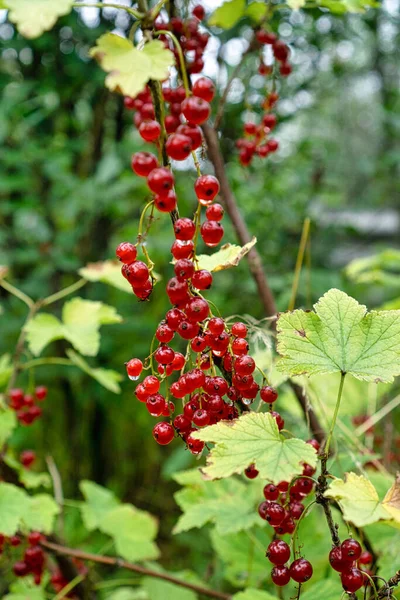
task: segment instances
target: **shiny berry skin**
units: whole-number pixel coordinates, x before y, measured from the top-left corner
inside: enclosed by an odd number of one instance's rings
[[[234,362],[234,368],[236,373],[241,376],[247,375],[251,375],[254,371],[256,367],[255,361],[251,356],[247,355],[243,355],[236,358]]]
[[[185,259],[180,259],[175,263],[174,267],[174,271],[177,277],[185,279],[189,279],[193,276],[195,269],[194,264],[190,259],[184,258]]]
[[[161,343],[167,343],[171,341],[173,339],[174,335],[174,331],[164,323],[161,323],[157,328],[156,332],[156,336],[157,340]]]
[[[204,19],[205,15],[205,10],[202,5],[197,5],[193,8],[192,13],[195,17],[201,21]]]
[[[342,552],[340,547],[333,547],[329,554],[329,562],[331,566],[334,570],[338,572],[342,572],[348,570],[352,567],[352,561],[345,560],[343,557]]]
[[[159,422],[154,426],[153,431],[153,436],[157,443],[161,445],[167,445],[173,440],[175,433],[173,426],[169,423],[165,422]]]
[[[187,136],[179,133],[175,133],[170,135],[166,143],[166,150],[169,157],[175,160],[180,161],[185,160],[190,154],[192,150],[192,143],[191,139]]]
[[[283,417],[277,412],[275,411],[271,411],[270,414],[275,420],[279,430],[280,431],[284,428],[284,424],[285,424]]]
[[[44,554],[42,548],[37,545],[26,548],[24,556],[24,560],[30,570],[37,572],[41,570],[44,564]]]
[[[160,137],[161,131],[161,127],[158,122],[154,120],[149,120],[151,121],[146,121],[141,123],[138,130],[141,137],[146,141],[151,142],[156,140]]]
[[[200,232],[203,240],[206,245],[210,247],[214,247],[218,245],[222,239],[224,234],[224,228],[219,222],[215,221],[205,221],[201,226]]]
[[[345,560],[349,560],[354,561],[358,560],[361,555],[362,551],[361,545],[357,541],[352,538],[348,538],[342,542],[341,547],[342,555]]]
[[[167,196],[169,192],[172,188],[174,184],[174,177],[171,171],[164,167],[160,167],[152,170],[149,174],[147,178],[147,183],[151,191],[160,196]]]
[[[279,146],[279,145],[278,141],[274,139],[271,139],[267,141],[267,147],[269,151],[270,152],[274,152],[278,150]]]
[[[191,422],[184,414],[180,414],[175,417],[173,424],[177,432],[182,434],[188,432],[191,428]]]
[[[189,123],[193,124],[200,125],[206,121],[210,115],[211,111],[210,104],[205,100],[197,96],[193,96],[185,99],[182,103],[181,108],[183,114]]]
[[[20,461],[22,465],[26,468],[29,468],[33,463],[36,459],[36,455],[34,451],[30,450],[26,450],[20,453]]]
[[[206,212],[206,219],[208,220],[220,222],[223,218],[224,214],[224,209],[218,202],[207,207]]]
[[[176,308],[172,309],[170,309],[166,314],[166,320],[167,324],[173,331],[177,330],[179,325],[185,318],[185,314],[180,310]]]
[[[220,189],[220,185],[218,179],[211,175],[201,175],[196,181],[194,187],[196,195],[200,203],[205,206],[210,205],[218,193]]]
[[[236,338],[232,343],[232,351],[235,356],[239,356],[247,354],[249,347],[248,342],[243,338]]]
[[[276,401],[278,397],[278,393],[273,387],[269,386],[265,386],[261,388],[260,392],[260,396],[263,401],[271,404]]]
[[[279,504],[275,502],[271,502],[268,507],[266,514],[266,520],[273,526],[279,525],[285,517],[285,509]]]
[[[28,543],[31,545],[35,546],[39,544],[43,537],[41,533],[37,531],[33,531],[29,533],[28,538]]]
[[[275,58],[281,62],[286,62],[290,52],[288,47],[285,43],[280,40],[276,40],[273,45],[273,53]]]
[[[290,558],[290,548],[286,542],[282,540],[274,540],[268,546],[266,555],[270,562],[277,566],[284,565]]]
[[[259,472],[256,468],[254,464],[255,463],[251,463],[245,470],[244,473],[247,478],[253,480],[251,479],[255,479],[258,476]]]
[[[132,243],[128,242],[123,242],[118,245],[116,251],[116,255],[122,263],[126,264],[130,264],[136,260],[137,254],[137,248]]]
[[[174,115],[170,114],[172,115],[167,115],[165,118],[165,127],[167,134],[175,133],[174,132],[178,129],[180,125],[180,121],[178,117]]]
[[[209,271],[205,270],[199,270],[194,273],[191,283],[194,287],[199,290],[205,290],[210,288],[212,284],[213,279],[212,275]]]
[[[146,401],[150,394],[150,392],[148,392],[143,384],[139,384],[136,388],[135,393],[137,399],[141,402],[146,402]]]
[[[264,45],[265,44],[269,44],[271,45],[275,43],[277,39],[275,34],[266,31],[261,29],[261,30],[257,31],[256,33],[256,37],[259,43]]]
[[[13,388],[15,389],[11,389],[9,394],[11,407],[15,410],[17,410],[23,406],[24,400],[24,393],[22,389],[18,388]]]
[[[358,560],[359,563],[363,565],[367,565],[372,564],[373,560],[373,555],[368,551],[363,551]]]
[[[163,413],[166,404],[165,399],[161,394],[157,393],[156,394],[149,396],[146,401],[146,406],[150,415],[154,417],[160,417]]]
[[[168,282],[166,289],[169,299],[172,304],[178,304],[188,299],[188,285],[186,280],[179,279],[176,277],[172,277]]]
[[[133,380],[137,379],[140,375],[143,369],[143,364],[141,360],[136,358],[132,359],[126,363],[126,370],[129,378]]]
[[[177,198],[175,192],[171,189],[167,195],[156,195],[154,199],[154,204],[158,211],[166,213],[170,212],[176,209],[177,203]]]
[[[175,222],[174,227],[175,236],[177,240],[186,241],[192,240],[194,236],[195,232],[195,223],[191,219],[183,217],[179,219]]]
[[[147,266],[144,262],[140,261],[136,261],[129,265],[123,267],[123,275],[126,277],[133,287],[141,287],[141,284],[145,284],[149,277],[149,271]]]
[[[313,573],[313,569],[311,563],[305,559],[301,558],[294,561],[290,566],[290,576],[295,582],[300,583],[304,583],[311,578]]]
[[[264,126],[271,130],[276,126],[277,119],[275,115],[272,113],[266,113],[263,117],[262,121]]]
[[[196,297],[191,299],[188,303],[186,307],[186,313],[189,320],[196,323],[202,321],[208,317],[209,313],[209,306],[206,300]]]
[[[24,577],[29,574],[29,568],[25,562],[23,561],[17,561],[13,566],[13,571],[16,577]]]
[[[173,361],[175,354],[173,350],[173,349],[168,346],[165,345],[161,345],[156,351],[154,355],[154,359],[160,364],[164,365],[171,364]]]
[[[344,590],[349,593],[354,593],[361,588],[364,584],[364,577],[362,571],[357,568],[353,567],[341,573],[341,580]]]
[[[131,165],[134,172],[138,175],[142,177],[147,177],[153,170],[157,168],[159,164],[156,157],[152,153],[146,152],[140,152],[133,155]]]
[[[12,535],[9,540],[11,546],[16,547],[20,545],[22,540],[21,539],[19,536],[15,535]]]
[[[177,260],[182,259],[186,259],[192,257],[194,249],[194,244],[192,240],[182,241],[184,240],[175,240],[171,248],[171,252],[173,257]]]
[[[233,335],[239,338],[245,338],[247,335],[247,328],[245,324],[241,322],[237,322],[232,325],[231,330],[232,335]]]
[[[202,136],[201,129],[196,125],[190,125],[186,123],[179,126],[176,130],[177,133],[182,134],[190,138],[192,143],[192,150],[195,150],[201,146],[202,142]]]
[[[306,441],[306,443],[311,445],[318,453],[320,449],[320,443],[315,439],[310,439]]]
[[[191,344],[191,348],[194,352],[199,353],[203,351],[207,346],[207,342],[204,336],[200,335],[199,335],[192,339]]]
[[[208,330],[214,335],[219,335],[224,331],[225,327],[225,323],[223,319],[218,317],[214,317],[209,321],[208,326]]]
[[[285,566],[275,566],[271,572],[271,578],[273,583],[278,586],[282,587],[288,584],[290,580],[290,574],[289,569]]]
[[[195,425],[199,427],[203,427],[208,425],[210,421],[210,416],[209,414],[206,410],[198,408],[193,415],[192,420]]]
[[[191,322],[187,320],[183,320],[179,325],[177,331],[180,336],[184,339],[186,340],[190,340],[194,338],[198,335],[199,331],[199,326],[195,323]]]
[[[203,441],[194,439],[191,435],[189,435],[186,440],[188,448],[192,454],[197,455],[201,453],[204,448],[204,444],[205,445]]]
[[[290,502],[289,507],[290,516],[295,520],[298,520],[301,516],[304,511],[304,505],[300,502]]]
[[[224,402],[221,396],[216,394],[215,394],[208,396],[207,407],[209,411],[218,413],[219,412],[224,409]]]
[[[147,394],[154,394],[158,392],[160,387],[160,383],[159,379],[155,376],[153,375],[149,375],[143,380],[142,384]]]
[[[280,492],[278,488],[273,484],[272,483],[264,486],[263,492],[266,499],[266,500],[273,501],[277,500],[279,498]]]
[[[206,101],[209,103],[213,100],[215,93],[215,87],[212,81],[206,77],[202,77],[197,80],[193,86],[193,95]]]

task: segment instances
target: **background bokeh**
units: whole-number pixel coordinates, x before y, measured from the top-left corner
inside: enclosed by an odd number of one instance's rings
[[[292,45],[294,72],[281,86],[276,135],[282,149],[272,158],[245,169],[238,164],[235,146],[245,119],[257,111],[265,90],[265,79],[257,74],[256,58],[249,57],[234,82],[222,124],[222,142],[229,178],[251,232],[258,237],[258,245],[279,309],[287,308],[303,218],[312,218],[311,263],[299,288],[298,305],[308,306],[331,287],[340,287],[373,307],[395,298],[400,286],[377,283],[356,284],[345,277],[344,268],[352,259],[367,256],[389,247],[399,247],[400,219],[399,158],[400,102],[399,1],[388,0],[379,11],[337,17],[315,10],[288,13],[280,22],[279,35]],[[9,266],[11,281],[34,298],[43,297],[77,280],[77,270],[88,263],[111,258],[119,241],[135,239],[138,219],[147,194],[145,184],[130,171],[130,156],[143,145],[120,98],[104,90],[104,74],[88,57],[88,50],[102,32],[112,29],[126,32],[130,21],[112,10],[88,9],[61,19],[52,31],[31,42],[18,35],[1,10],[0,39],[0,263]],[[131,382],[123,380],[121,396],[113,395],[80,372],[59,367],[39,369],[40,382],[51,388],[43,419],[29,429],[20,429],[13,439],[16,450],[33,446],[40,456],[52,455],[62,476],[66,497],[76,494],[79,479],[87,478],[112,488],[120,497],[161,517],[161,545],[166,562],[186,566],[181,548],[191,547],[190,561],[206,564],[212,554],[205,537],[196,533],[169,538],[178,511],[172,496],[176,486],[169,477],[174,470],[196,464],[190,454],[181,448],[159,448],[150,435],[153,420],[133,399]],[[134,297],[102,284],[89,284],[78,295],[114,305],[124,318],[123,324],[104,327],[97,365],[124,372],[123,362],[134,356],[146,357],[155,326],[168,306],[160,284],[149,303],[138,303]],[[225,315],[249,313],[258,320],[265,315],[244,261],[237,269],[219,273],[210,296]],[[247,46],[251,26],[242,20],[226,46],[227,33],[215,34],[207,52],[206,73],[216,79],[221,89]],[[24,317],[24,305],[0,289],[1,319],[0,355],[13,348]],[[161,216],[152,230],[148,248],[164,281],[170,274],[171,225],[167,217]],[[194,170],[176,175],[181,213],[190,214],[195,204],[193,190]],[[64,342],[54,343],[50,355],[64,354]],[[227,222],[225,240],[234,241],[234,234]]]

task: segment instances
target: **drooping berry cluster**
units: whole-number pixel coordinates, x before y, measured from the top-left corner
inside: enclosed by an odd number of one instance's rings
[[[367,551],[363,552],[360,544],[354,538],[348,538],[342,542],[341,546],[336,546],[330,551],[329,560],[331,567],[336,571],[340,573],[342,585],[345,591],[349,593],[354,593],[363,586],[368,586],[370,581],[369,577],[373,574],[370,571],[361,569],[361,566],[371,565],[373,561],[373,557],[371,553]]]
[[[35,388],[34,394],[26,393],[21,388],[14,388],[9,391],[9,405],[16,413],[19,422],[24,425],[28,426],[35,422],[42,414],[42,409],[38,404],[46,399],[48,391],[45,386],[39,386]]]
[[[269,545],[267,549],[266,555],[269,560],[274,566],[271,573],[271,577],[274,584],[280,587],[287,585],[291,579],[297,583],[301,584],[306,582],[312,577],[313,571],[311,563],[307,560],[303,558],[295,559],[288,567],[286,563],[290,560],[291,551],[288,544],[284,540],[274,539]]]
[[[237,140],[236,145],[239,150],[239,161],[244,166],[250,165],[255,155],[264,158],[278,150],[279,144],[277,140],[269,136],[276,125],[277,120],[275,114],[270,112],[278,100],[278,94],[275,92],[271,92],[266,97],[263,103],[264,113],[261,118],[261,122],[258,124],[250,120],[244,124],[244,137]]]
[[[286,77],[292,72],[292,68],[289,62],[290,50],[286,43],[279,39],[274,33],[261,28],[262,29],[257,30],[255,35],[258,42],[263,46],[270,46],[272,50],[272,55],[279,67],[279,72],[281,76]],[[261,55],[259,68],[258,70],[261,75],[269,75],[273,74],[274,68],[273,64],[266,65]]]
[[[33,575],[34,582],[36,585],[40,585],[45,565],[45,555],[40,543],[42,539],[42,533],[35,531],[30,532],[25,541],[21,535],[15,535],[9,538],[1,535],[0,534],[1,550],[8,542],[10,546],[15,547],[24,546],[24,552],[20,559],[13,564],[13,573],[18,577],[24,577],[30,574]]]

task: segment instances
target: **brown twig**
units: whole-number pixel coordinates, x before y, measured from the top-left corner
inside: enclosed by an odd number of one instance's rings
[[[378,594],[378,598],[380,599],[384,599],[389,600],[392,596],[391,592],[393,588],[398,586],[400,583],[400,570],[396,572],[394,576],[389,579],[386,584],[379,589]]]
[[[145,576],[160,579],[184,588],[189,589],[197,593],[210,598],[215,598],[219,600],[231,600],[231,595],[214,590],[209,589],[202,586],[186,582],[171,575],[150,569],[113,557],[94,554],[66,547],[56,543],[46,541],[40,542],[44,549],[58,555],[68,556],[82,560],[113,566],[135,572]]]

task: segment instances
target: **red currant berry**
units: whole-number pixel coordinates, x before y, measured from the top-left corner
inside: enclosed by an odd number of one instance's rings
[[[304,505],[299,502],[290,502],[289,505],[289,509],[290,515],[294,520],[298,520],[301,516],[304,511]]]
[[[154,357],[157,363],[164,365],[171,364],[173,361],[175,354],[173,350],[173,349],[166,345],[161,345],[156,351],[154,355]]]
[[[205,15],[205,10],[203,6],[201,5],[197,5],[193,8],[192,13],[195,17],[201,21],[204,19]]]
[[[221,396],[216,394],[215,394],[208,396],[207,405],[209,411],[217,413],[224,409],[224,402]]]
[[[222,219],[224,215],[224,209],[218,202],[207,207],[206,212],[206,218],[207,220],[220,222]]]
[[[158,422],[153,429],[153,436],[157,443],[161,445],[168,445],[172,441],[174,437],[175,431],[173,427],[170,423],[164,422]]]
[[[200,127],[196,125],[191,125],[186,123],[181,125],[176,129],[177,133],[182,134],[190,138],[192,143],[192,150],[195,150],[201,146],[202,142],[202,135]]]
[[[137,249],[134,245],[129,242],[123,242],[119,244],[116,250],[116,255],[122,263],[126,264],[130,264],[136,260],[137,254]]]
[[[372,564],[373,560],[373,555],[368,551],[363,551],[358,560],[359,563],[363,565],[367,565]]]
[[[136,380],[140,375],[143,369],[143,364],[141,360],[136,358],[132,359],[125,364],[128,376],[131,380]]]
[[[273,501],[277,500],[279,498],[280,492],[278,488],[273,484],[266,484],[263,490],[264,496],[266,500]]]
[[[275,502],[270,502],[266,514],[266,520],[273,526],[279,525],[285,517],[285,509],[279,504]]]
[[[176,277],[172,277],[168,282],[166,290],[169,298],[172,304],[178,304],[188,299],[188,291],[189,289],[186,280],[179,279]]]
[[[208,425],[210,421],[210,416],[209,414],[206,410],[198,408],[193,415],[192,420],[195,425],[199,427],[203,427]]]
[[[274,152],[278,150],[279,146],[279,145],[278,141],[274,139],[271,139],[267,141],[267,147],[269,152]]]
[[[252,463],[246,468],[244,472],[245,476],[249,479],[254,479],[259,475],[259,471],[256,468],[254,464],[255,463]]]
[[[315,439],[310,439],[309,441],[308,439],[306,443],[311,445],[318,453],[320,449],[320,443]]]
[[[193,239],[195,232],[195,223],[191,219],[183,217],[179,219],[175,222],[174,227],[175,236],[177,240],[188,241]]]
[[[184,279],[189,279],[193,276],[194,272],[194,263],[190,260],[186,258],[177,260],[174,266],[174,270],[177,277]]]
[[[361,555],[362,551],[361,545],[357,541],[352,538],[349,538],[342,542],[341,547],[342,555],[345,560],[349,560],[354,561],[358,560]]]
[[[174,115],[170,114],[172,115],[167,115],[165,118],[165,127],[167,134],[175,133],[174,132],[178,129],[180,125],[180,121],[178,117]]]
[[[197,336],[199,332],[199,326],[195,323],[185,320],[180,323],[178,327],[178,333],[183,339],[187,340],[191,340]]]
[[[197,197],[200,203],[205,206],[209,205],[214,199],[218,193],[220,189],[219,182],[217,178],[211,175],[202,175],[196,180],[194,188]]]
[[[9,393],[10,401],[10,405],[14,410],[18,410],[19,409],[23,406],[24,402],[24,393],[22,389],[18,388],[15,388],[10,390],[10,395]]]
[[[222,239],[224,234],[224,228],[219,222],[215,221],[205,221],[202,225],[200,230],[201,236],[206,245],[210,247],[214,247],[218,245]]]
[[[262,121],[264,126],[271,130],[276,126],[276,124],[277,120],[275,115],[271,113],[267,113],[263,116]]]
[[[181,310],[174,308],[175,309],[170,309],[166,314],[166,320],[167,324],[173,331],[177,330],[180,323],[185,319],[185,315]]]
[[[294,561],[291,565],[289,570],[290,572],[290,576],[295,582],[300,583],[304,583],[310,579],[313,573],[313,569],[311,563],[305,559],[301,558]]]
[[[175,240],[171,248],[171,252],[173,256],[176,260],[182,259],[186,259],[192,257],[194,248],[194,244],[192,240],[185,241],[181,240]]]
[[[329,562],[332,568],[338,572],[342,572],[348,570],[352,567],[353,562],[344,559],[342,553],[341,547],[333,547],[329,554]]]
[[[33,531],[29,533],[28,538],[28,543],[33,546],[37,546],[41,541],[43,538],[42,534],[40,532],[36,531]]]
[[[154,417],[160,417],[163,413],[165,409],[166,402],[164,397],[161,394],[157,393],[156,394],[149,396],[146,401],[146,406],[150,415]]]
[[[274,56],[278,61],[282,62],[286,62],[289,55],[289,49],[287,45],[283,42],[280,40],[276,40],[273,45],[273,52]]]
[[[341,580],[344,590],[349,593],[354,593],[361,588],[364,584],[364,577],[362,572],[357,568],[353,567],[341,573]]]
[[[209,321],[208,326],[208,330],[214,335],[219,335],[224,331],[225,327],[225,323],[223,319],[218,317],[214,317]]]
[[[292,68],[290,64],[286,62],[283,62],[280,66],[280,74],[284,77],[285,77],[289,76],[292,72]]]
[[[147,183],[151,191],[160,196],[167,196],[169,192],[172,188],[174,184],[174,177],[171,171],[164,167],[160,167],[152,170],[147,178]]]
[[[146,389],[143,384],[140,384],[136,387],[135,394],[137,398],[140,402],[146,402],[146,401],[150,394]]]
[[[33,463],[36,459],[36,455],[34,451],[30,450],[26,450],[20,453],[20,461],[22,465],[26,468],[29,468]]]
[[[156,195],[154,199],[154,204],[158,211],[166,213],[170,212],[176,209],[177,203],[177,198],[175,192],[171,189],[167,195]]]
[[[23,561],[17,561],[13,566],[13,571],[16,577],[24,577],[29,574],[29,568],[25,562]]]
[[[189,320],[195,323],[200,322],[207,318],[209,314],[209,306],[206,300],[196,297],[191,299],[188,303],[186,307],[186,314]]]
[[[210,116],[211,108],[207,101],[197,96],[193,96],[184,100],[181,106],[182,112],[185,117],[189,123],[199,125],[205,122],[208,118]]]
[[[149,375],[143,380],[142,384],[144,388],[148,395],[154,394],[158,392],[160,387],[160,383],[159,379],[155,376],[153,375]]]
[[[214,97],[215,93],[215,87],[212,81],[206,77],[202,77],[197,80],[193,86],[193,95],[202,99],[208,102],[208,103],[212,101]]]
[[[290,574],[289,569],[285,566],[275,566],[271,572],[271,578],[273,583],[278,586],[282,587],[288,584],[290,580]]]
[[[200,440],[194,439],[190,434],[187,439],[187,444],[188,448],[192,454],[197,455],[201,453],[204,448],[204,442]]]
[[[266,554],[267,558],[275,565],[280,566],[285,564],[290,558],[290,548],[286,542],[282,540],[273,540],[269,545]]]
[[[237,322],[232,325],[231,331],[232,335],[233,335],[239,338],[245,338],[247,335],[247,328],[245,324],[241,322]]]
[[[256,37],[259,43],[265,45],[265,44],[269,44],[271,45],[275,43],[277,39],[275,35],[275,34],[266,31],[261,29],[262,30],[257,31],[256,33]]]
[[[199,353],[203,351],[207,346],[207,342],[203,335],[199,335],[192,339],[191,344],[191,348],[194,352]]]
[[[194,273],[191,283],[195,289],[201,290],[205,290],[210,288],[212,284],[213,279],[212,275],[209,271],[205,270],[199,270]]]
[[[161,343],[167,343],[169,342],[173,339],[174,335],[174,331],[166,324],[165,323],[161,323],[158,327],[156,331],[156,336],[157,340]]]
[[[267,403],[271,404],[276,401],[278,397],[278,393],[273,387],[269,386],[265,386],[261,388],[260,392],[260,396],[263,401]]]
[[[247,354],[247,353],[249,349],[249,345],[245,339],[243,338],[236,338],[232,343],[232,351],[235,356],[239,356]]]
[[[285,424],[283,417],[277,412],[275,411],[271,411],[270,414],[275,420],[279,430],[280,431],[284,428],[284,424]]]
[[[151,121],[146,121],[141,123],[139,127],[139,133],[142,138],[146,141],[151,142],[156,140],[160,137],[161,131],[161,127],[158,122],[154,120],[149,120]]]
[[[140,152],[132,155],[132,161],[131,165],[134,172],[138,175],[142,177],[147,177],[153,170],[157,168],[159,163],[154,155],[148,152]]]
[[[234,368],[237,374],[241,376],[247,375],[251,375],[254,371],[256,367],[255,361],[251,356],[247,355],[243,355],[235,359],[234,364]]]
[[[18,535],[14,535],[9,538],[10,544],[11,546],[16,547],[20,545],[22,541],[20,537]]]
[[[192,150],[192,143],[191,138],[185,135],[178,133],[173,133],[168,139],[166,143],[166,150],[169,157],[175,160],[180,161],[185,160],[190,154]]]
[[[183,434],[191,430],[191,421],[183,414],[181,414],[176,416],[173,423],[176,431],[181,434]]]

